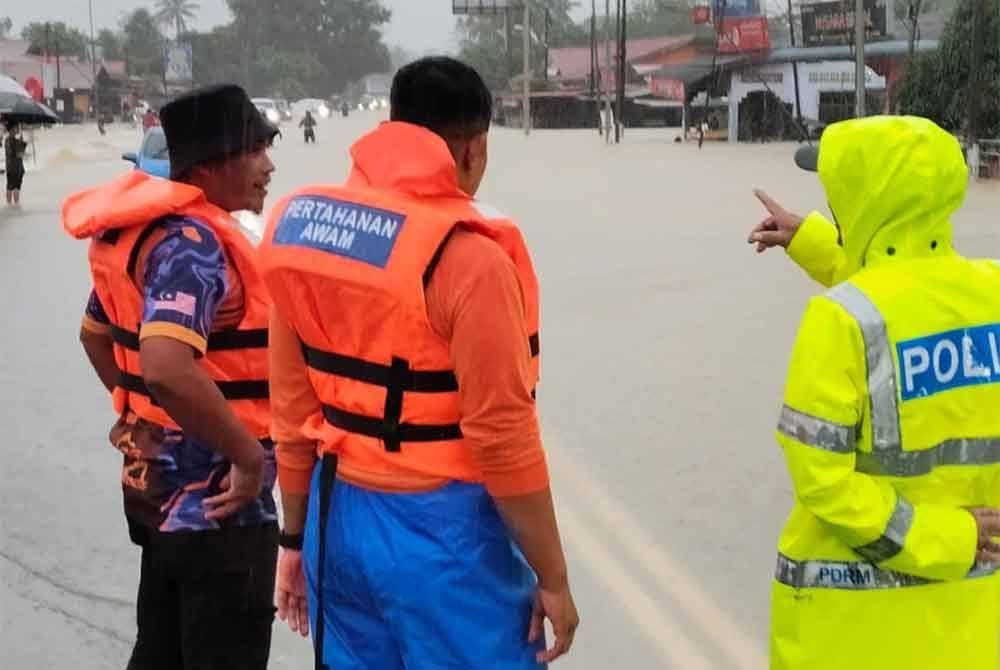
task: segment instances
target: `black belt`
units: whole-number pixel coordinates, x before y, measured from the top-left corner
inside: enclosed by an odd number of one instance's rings
[[[249,380],[245,381],[214,381],[226,400],[265,400],[269,398],[269,386],[267,381]],[[133,393],[148,396],[155,407],[160,405],[150,392],[142,377],[119,370],[117,386]]]
[[[207,351],[239,350],[244,349],[266,348],[268,344],[268,329],[249,329],[247,330],[228,330],[211,333],[207,341]],[[111,325],[110,330],[112,341],[127,349],[138,352],[140,348],[139,333]]]

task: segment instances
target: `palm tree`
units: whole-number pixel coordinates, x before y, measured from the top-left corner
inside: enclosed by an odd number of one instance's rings
[[[155,0],[156,10],[155,19],[164,25],[174,27],[178,38],[186,30],[188,21],[194,19],[200,7],[199,3],[188,0]]]

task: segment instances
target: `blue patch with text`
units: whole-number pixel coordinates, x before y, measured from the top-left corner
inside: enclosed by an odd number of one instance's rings
[[[296,196],[287,205],[276,228],[274,239],[275,244],[301,246],[339,255],[383,268],[387,263],[406,218],[403,214],[320,196]]]
[[[901,396],[904,401],[933,395],[953,389],[978,384],[1000,383],[1000,324],[991,324],[977,327],[955,330],[897,343],[897,352],[902,383]]]

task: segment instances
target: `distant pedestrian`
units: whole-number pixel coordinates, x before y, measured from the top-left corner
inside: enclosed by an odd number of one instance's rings
[[[6,173],[6,201],[8,206],[20,206],[20,191],[22,187],[25,169],[23,158],[28,144],[22,139],[19,127],[15,125],[10,125],[7,130],[7,136],[4,142],[4,146]]]
[[[151,128],[160,125],[159,119],[156,113],[152,108],[148,108],[143,116],[142,123],[143,135]]]
[[[304,139],[305,143],[316,143],[315,128],[317,123],[311,112],[307,110],[304,118],[300,122],[299,127],[304,129]]]

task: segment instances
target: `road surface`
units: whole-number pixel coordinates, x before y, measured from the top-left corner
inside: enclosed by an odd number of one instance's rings
[[[555,667],[597,670],[612,668],[699,670],[766,667],[769,585],[778,533],[790,503],[790,488],[772,431],[780,405],[787,355],[805,300],[819,289],[777,252],[757,257],[744,241],[749,228],[763,216],[750,191],[762,187],[794,211],[804,212],[825,202],[816,177],[794,168],[791,145],[679,145],[672,130],[630,131],[623,146],[608,147],[591,131],[539,131],[527,139],[513,130],[495,129],[483,199],[521,222],[534,255],[542,285],[543,359],[540,407],[572,580],[583,622],[572,654]],[[117,155],[138,145],[138,130],[115,129],[101,139],[92,128],[64,128],[38,135],[39,160],[26,177],[22,211],[0,210],[0,311],[5,317],[0,416],[6,435],[0,447],[0,642],[4,668],[124,668],[133,636],[138,550],[127,542],[118,486],[120,458],[106,440],[112,412],[77,343],[79,321],[90,287],[83,244],[69,239],[60,230],[61,199],[76,189],[108,179],[128,168]],[[272,154],[277,166],[269,201],[303,183],[340,181],[347,173],[349,142],[380,119],[375,113],[326,120],[317,128],[318,144],[305,146],[292,124]],[[1000,257],[1000,184],[975,185],[956,222],[958,246],[975,255]],[[277,670],[311,667],[310,646],[277,623],[271,667]]]

